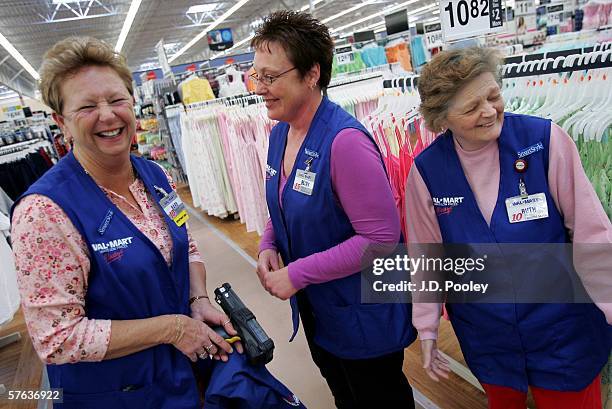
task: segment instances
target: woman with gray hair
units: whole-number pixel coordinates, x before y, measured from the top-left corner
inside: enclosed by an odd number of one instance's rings
[[[407,205],[408,235],[410,243],[612,243],[612,227],[582,168],[579,155],[573,141],[561,128],[547,120],[529,116],[505,113],[500,87],[499,66],[501,62],[495,51],[481,47],[441,52],[425,67],[419,80],[422,114],[429,128],[442,134],[416,158],[407,183]],[[599,372],[607,361],[610,350],[610,325],[612,314],[609,304],[529,303],[501,303],[448,303],[447,307],[451,321],[467,363],[486,391],[490,408],[526,408],[527,389],[531,387],[538,408],[601,409]],[[432,379],[448,375],[448,363],[437,350],[436,343],[441,307],[439,303],[414,303],[413,322],[419,333],[425,369]],[[539,204],[536,212],[523,212],[521,207],[528,202]],[[448,198],[461,198],[450,205]]]

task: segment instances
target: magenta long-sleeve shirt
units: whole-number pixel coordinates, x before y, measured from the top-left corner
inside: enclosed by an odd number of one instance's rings
[[[301,289],[310,284],[322,283],[348,276],[360,271],[362,258],[365,248],[372,243],[394,243],[399,240],[400,232],[399,216],[388,180],[378,151],[373,142],[360,131],[351,128],[340,131],[332,143],[331,152],[331,171],[332,187],[341,206],[347,215],[356,234],[345,241],[324,251],[296,260],[288,265],[289,278],[296,289]],[[267,249],[276,249],[274,231],[269,218],[260,245],[260,251]],[[281,173],[281,181],[279,189],[279,197],[287,181],[286,175]]]
[[[584,172],[576,146],[568,134],[556,124],[552,124],[549,149],[549,164],[548,179],[550,192],[554,202],[561,215],[574,243],[612,243],[612,226],[593,188]],[[477,204],[485,219],[489,224],[497,201],[500,175],[498,148],[498,142],[494,141],[475,151],[465,151],[455,141],[455,147],[468,182],[475,196]],[[406,189],[407,199],[407,234],[409,243],[442,243],[442,237],[430,194],[417,168],[413,165],[409,175]],[[413,308],[413,324],[418,331],[420,339],[436,339],[440,319],[441,305],[433,303],[414,303]],[[610,265],[597,265],[597,271],[590,271],[590,280],[595,280],[604,285],[610,285]],[[596,303],[606,316],[608,323],[612,323],[612,303]]]

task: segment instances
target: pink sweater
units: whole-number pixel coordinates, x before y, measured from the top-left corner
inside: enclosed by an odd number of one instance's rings
[[[345,277],[361,271],[361,258],[366,247],[372,243],[394,243],[398,241],[400,234],[399,216],[388,180],[379,154],[373,142],[361,132],[354,129],[345,129],[339,133],[332,144],[331,153],[331,171],[332,185],[340,204],[346,213],[356,233],[353,237],[325,251],[296,260],[288,266],[289,277],[295,289],[301,289],[310,284],[321,283]],[[269,219],[260,244],[260,251],[267,249],[276,249],[274,231]],[[280,195],[287,180],[285,175],[281,175]]]
[[[550,192],[574,243],[612,243],[612,226],[583,170],[579,155],[573,140],[557,125],[553,124],[551,130],[548,179]],[[488,224],[490,222],[498,194],[500,172],[497,140],[476,151],[465,151],[455,142],[455,146],[464,172],[477,201],[480,210]],[[417,168],[413,165],[408,178],[406,191],[407,197],[407,235],[410,243],[442,243],[442,237],[429,192]],[[413,324],[418,329],[420,339],[436,339],[442,306],[434,303],[414,303],[413,308]],[[599,274],[600,282],[609,283],[609,266],[598,266],[600,270],[591,274]],[[598,307],[605,313],[608,322],[612,323],[612,304],[597,303]]]

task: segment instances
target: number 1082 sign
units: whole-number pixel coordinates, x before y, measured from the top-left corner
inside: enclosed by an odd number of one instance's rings
[[[440,16],[444,40],[447,42],[484,34],[488,34],[498,32],[503,30],[502,12],[502,5],[501,0],[440,0]]]

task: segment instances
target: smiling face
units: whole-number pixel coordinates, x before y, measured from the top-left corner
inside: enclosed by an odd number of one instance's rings
[[[112,68],[104,66],[87,66],[82,68],[75,74],[65,79],[60,88],[63,104],[63,111],[60,115],[54,113],[54,118],[66,135],[73,138],[75,152],[81,159],[101,161],[113,160],[120,156],[128,155],[131,141],[136,129],[136,122],[133,107],[133,99],[120,77]]]
[[[504,104],[500,88],[492,73],[487,72],[480,75],[464,86],[452,99],[446,116],[445,127],[450,129],[462,148],[466,150],[477,150],[500,136],[503,124]]]
[[[256,93],[264,98],[269,118],[275,120],[286,122],[291,124],[300,114],[313,94],[314,89],[318,80],[318,64],[309,71],[303,79],[297,69],[291,69],[295,67],[280,44],[271,42],[264,46],[256,48],[253,66],[257,75],[261,78],[267,75],[274,76],[281,74],[271,85],[265,85],[262,80],[257,82]]]

